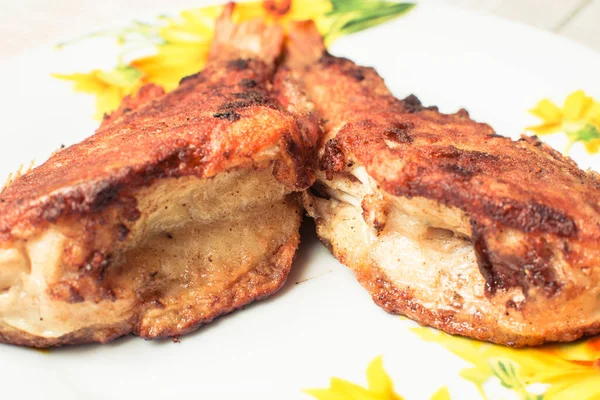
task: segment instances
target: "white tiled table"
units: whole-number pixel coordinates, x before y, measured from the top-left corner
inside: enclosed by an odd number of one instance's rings
[[[106,25],[113,24],[115,20],[127,21],[139,16],[158,14],[166,10],[199,6],[208,3],[203,0],[171,0],[167,1],[141,0],[0,0],[0,58],[12,56],[27,48],[53,43]],[[555,32],[600,51],[600,0],[421,0],[425,1],[438,1],[523,22],[533,26]]]

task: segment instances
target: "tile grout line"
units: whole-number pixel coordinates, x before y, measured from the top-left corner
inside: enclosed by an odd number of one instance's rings
[[[558,32],[563,28],[574,18],[589,5],[591,4],[593,0],[583,0],[580,4],[575,7],[567,16],[554,27],[551,30],[554,32]]]

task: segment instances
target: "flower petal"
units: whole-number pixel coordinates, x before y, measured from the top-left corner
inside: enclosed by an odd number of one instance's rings
[[[88,73],[76,73],[68,75],[64,74],[52,74],[52,76],[59,79],[68,80],[74,82],[74,90],[79,92],[90,93],[99,93],[105,90],[107,86],[106,83],[99,79],[97,74],[99,70],[95,70]]]
[[[378,393],[394,393],[393,384],[389,376],[385,370],[383,366],[382,356],[379,356],[372,361],[369,365],[366,372],[369,389],[370,391]]]
[[[121,102],[121,101],[125,94],[121,91],[114,87],[110,87],[101,93],[98,94],[96,98],[96,112],[94,118],[98,120],[102,119],[105,114],[108,114],[117,109]]]
[[[223,9],[223,6],[220,5],[216,6],[211,6],[199,8],[190,9],[182,11],[180,14],[183,19],[187,23],[194,25],[201,25],[208,28],[212,31],[214,28],[214,24],[215,20],[221,13]]]
[[[580,90],[572,93],[566,98],[563,109],[564,115],[567,119],[574,121],[578,121],[584,116],[588,109],[593,103],[593,98],[586,96],[584,90]]]
[[[382,398],[375,394],[370,392],[366,389],[360,386],[346,380],[339,378],[334,378],[331,378],[330,386],[332,390],[339,393],[343,393],[346,397],[347,400],[379,400]],[[389,398],[385,397],[383,399],[387,400]]]
[[[543,135],[550,134],[563,131],[562,130],[562,125],[559,123],[545,123],[540,125],[527,127],[526,129],[535,133],[538,135]]]
[[[139,59],[135,60],[131,64],[136,68],[143,72],[145,82],[150,82],[158,84],[164,87],[168,91],[172,90],[177,87],[180,80],[184,77],[197,72],[203,68],[209,49],[208,42],[201,44],[166,44],[159,47],[157,54]]]
[[[584,145],[589,154],[595,154],[599,152],[600,148],[600,139],[593,139],[587,142],[584,142]]]
[[[561,109],[548,99],[544,99],[539,102],[535,108],[530,110],[530,113],[537,116],[542,119],[546,123],[554,124],[558,124],[562,121],[563,115]]]
[[[450,394],[447,388],[447,387],[444,386],[437,391],[431,396],[430,400],[451,400]]]
[[[560,344],[548,345],[541,348],[542,351],[558,356],[566,360],[579,361],[588,361],[593,362],[600,359],[600,336],[581,341],[564,344]]]
[[[558,383],[550,386],[545,394],[545,398],[552,399],[566,399],[589,400],[596,400],[600,399],[600,385],[597,383],[600,382],[600,372],[595,373],[575,375],[569,378],[563,379]]]
[[[452,336],[430,328],[422,327],[410,328],[414,332],[422,339],[431,342],[438,343],[465,360],[471,363],[481,371],[489,371],[489,367],[485,356],[481,354],[482,347],[484,346],[483,342],[470,340],[465,338]]]
[[[583,117],[586,121],[591,122],[595,124],[600,127],[600,102],[594,102],[587,110],[584,116]]]
[[[237,4],[234,10],[233,20],[237,22],[242,21],[246,21],[255,19],[260,18],[268,18],[270,17],[267,11],[263,6],[262,2],[241,2]]]

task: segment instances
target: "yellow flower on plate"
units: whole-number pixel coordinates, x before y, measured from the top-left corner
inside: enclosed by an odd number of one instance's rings
[[[540,118],[543,122],[538,125],[526,128],[539,135],[551,134],[558,132],[564,132],[568,137],[569,141],[565,150],[566,155],[574,143],[578,142],[582,142],[589,153],[597,153],[600,148],[600,102],[596,101],[591,97],[587,96],[584,91],[580,90],[572,93],[565,99],[563,107],[559,107],[549,99],[544,99],[539,102],[536,107],[530,110],[532,114]]]
[[[330,381],[330,388],[326,389],[315,389],[305,390],[305,392],[319,400],[403,400],[403,398],[395,392],[393,383],[383,366],[382,357],[377,357],[368,366],[366,375],[367,375],[368,388],[363,387],[342,379],[334,377]]]
[[[474,383],[484,398],[486,398],[484,384],[492,377],[497,377],[504,387],[511,389],[523,400],[558,400],[563,399],[596,400],[600,399],[600,337],[590,339],[572,344],[553,345],[534,348],[516,349],[453,336],[427,328],[419,327],[413,329],[422,339],[438,343],[473,365],[471,368],[462,369],[460,376]],[[533,384],[542,384],[547,386],[542,396],[531,392],[529,386]]]
[[[143,72],[145,82],[152,82],[162,86],[168,91],[176,88],[181,78],[197,72],[203,68],[206,62],[212,40],[214,36],[214,22],[222,10],[222,5],[182,11],[178,17],[168,18],[161,18],[167,24],[159,30],[159,35],[165,41],[158,45],[156,54],[138,59],[131,62],[132,66]],[[237,22],[260,18],[264,19],[271,23],[276,21],[284,25],[294,20],[317,19],[331,10],[331,3],[327,0],[286,0],[280,1],[268,0],[261,2],[238,3],[234,9],[232,19]]]
[[[203,68],[207,58],[214,32],[214,21],[221,11],[222,6],[214,6],[197,9],[182,11],[179,18],[162,18],[166,25],[159,30],[159,35],[165,41],[158,45],[156,54],[136,59],[130,65],[142,72],[144,81],[155,83],[162,86],[168,91],[174,89],[182,78],[197,72]]]
[[[120,66],[111,71],[94,70],[88,73],[60,74],[52,74],[57,78],[74,82],[74,91],[93,94],[96,96],[96,113],[95,118],[100,119],[107,113],[117,108],[123,98],[128,94],[136,92],[142,84],[141,77],[141,73],[137,70],[128,66]]]
[[[448,389],[445,387],[443,387],[437,391],[431,396],[430,400],[451,400],[451,398]]]
[[[135,92],[141,83],[155,83],[170,91],[177,87],[182,78],[200,71],[206,63],[214,33],[214,21],[221,13],[223,5],[186,10],[174,17],[162,16],[156,24],[136,23],[122,29],[95,33],[87,37],[116,36],[118,45],[124,45],[129,40],[144,40],[155,48],[154,54],[131,60],[128,67],[120,67],[113,71],[103,71],[95,70],[89,73],[68,75],[55,74],[54,76],[76,82],[76,90],[96,94],[98,108],[97,117],[116,109],[122,97]],[[291,21],[306,20],[310,19],[314,20],[328,45],[341,36],[366,29],[402,15],[414,7],[414,3],[401,3],[385,0],[264,0],[236,4],[232,17],[236,22],[259,18],[263,18],[269,23],[279,23],[285,28]],[[125,84],[111,82],[117,78],[124,73],[127,77]],[[122,60],[127,49],[118,57]]]

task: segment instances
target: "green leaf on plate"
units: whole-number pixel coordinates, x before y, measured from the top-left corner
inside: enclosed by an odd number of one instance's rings
[[[489,365],[495,376],[499,379],[502,386],[513,391],[518,394],[521,400],[543,400],[544,395],[538,395],[530,393],[527,389],[526,385],[519,377],[517,373],[518,365],[513,361],[509,359],[489,359]]]
[[[569,140],[563,154],[567,154],[575,143],[579,142],[583,143],[589,153],[597,153],[600,146],[600,130],[594,124],[588,123],[584,123],[580,124],[565,124],[565,132]]]
[[[411,10],[416,5],[413,3],[398,3],[386,1],[368,1],[364,2],[353,0],[346,1],[332,0],[333,9],[327,15],[335,20],[326,34],[326,42],[330,43],[341,36],[361,31],[391,20],[400,16]]]

